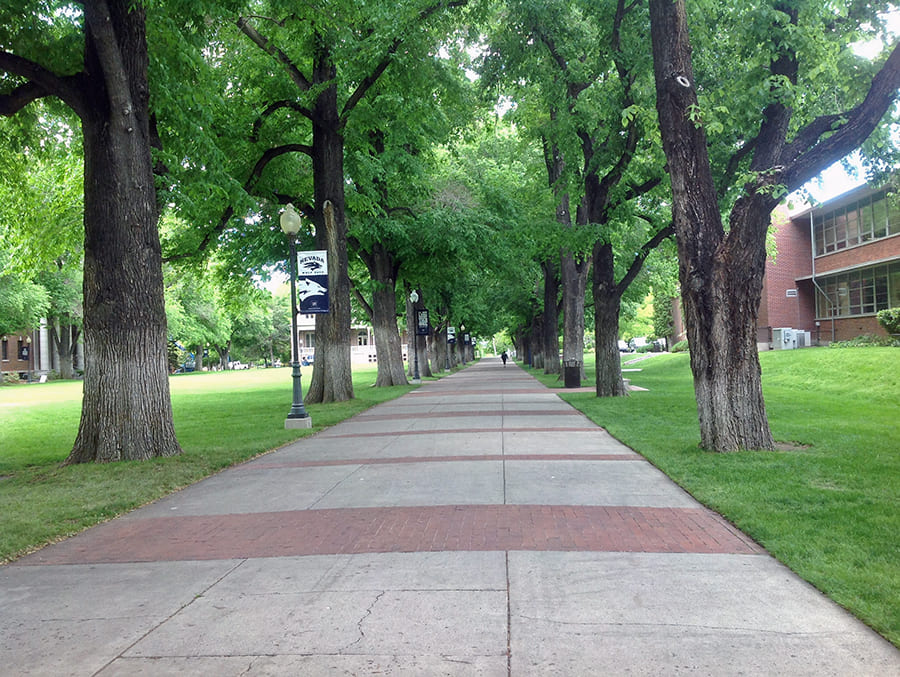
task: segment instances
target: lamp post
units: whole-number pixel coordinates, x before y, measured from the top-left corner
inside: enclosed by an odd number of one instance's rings
[[[413,323],[409,323],[412,330],[414,361],[414,369],[412,383],[421,383],[419,371],[417,343],[418,345],[418,331],[417,324]],[[413,316],[415,316],[416,310],[416,304],[420,297],[415,289],[410,293],[409,299],[412,305],[412,310]]]
[[[27,358],[28,362],[27,381],[30,384],[32,381],[32,354],[31,347],[32,339],[30,335],[26,337]]]
[[[467,351],[465,337],[465,325],[461,323],[460,328],[461,333],[459,339],[461,347],[461,356],[462,364],[465,365],[466,363],[466,353]]]
[[[296,246],[296,236],[300,229],[301,220],[293,205],[289,203],[281,214],[280,219],[280,225],[283,232],[287,235],[289,244],[290,268],[291,318],[292,350],[291,359],[293,390],[292,405],[285,422],[285,429],[302,428],[312,428],[312,419],[305,409],[302,396],[298,338],[296,294],[297,263]]]

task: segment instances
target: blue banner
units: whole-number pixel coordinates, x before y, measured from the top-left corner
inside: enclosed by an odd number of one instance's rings
[[[297,300],[300,314],[329,313],[329,289],[327,259],[327,251],[314,251],[298,252],[297,271]]]

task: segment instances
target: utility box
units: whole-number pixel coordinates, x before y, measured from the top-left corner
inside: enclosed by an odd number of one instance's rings
[[[772,346],[773,350],[780,350],[793,349],[797,347],[797,331],[791,328],[773,328],[772,333]]]

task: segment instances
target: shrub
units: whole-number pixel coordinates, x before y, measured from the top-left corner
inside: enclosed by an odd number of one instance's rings
[[[896,308],[886,309],[877,313],[878,323],[890,334],[900,334],[900,307]]]
[[[683,340],[676,343],[671,347],[670,352],[674,353],[681,352],[689,352],[689,345],[687,340]]]
[[[14,372],[2,373],[2,379],[0,379],[0,385],[10,385],[19,384],[21,380],[18,373]]]
[[[834,348],[871,347],[885,347],[900,346],[900,341],[887,336],[881,336],[870,334],[866,334],[844,341],[835,341],[831,343],[829,347]]]

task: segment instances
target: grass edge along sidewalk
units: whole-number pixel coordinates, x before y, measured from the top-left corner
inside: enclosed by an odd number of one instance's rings
[[[0,388],[0,565],[133,509],[230,467],[333,425],[382,402],[400,397],[418,386],[373,387],[377,373],[375,365],[353,368],[355,400],[306,406],[313,420],[313,429],[284,430],[284,420],[290,408],[291,392],[290,372],[287,368],[195,373],[170,378],[175,429],[185,453],[176,457],[139,462],[61,466],[75,438],[80,417],[82,382],[62,381]]]
[[[780,451],[718,454],[700,450],[696,407],[687,354],[659,355],[629,366],[641,370],[624,374],[635,385],[648,389],[624,398],[596,398],[593,393],[559,391],[561,396],[625,444],[638,451],[701,502],[724,516],[795,572],[900,647],[900,488],[900,375],[897,368],[900,351],[896,348],[816,348],[792,351],[776,351],[759,354],[769,422]],[[551,387],[562,387],[556,376],[530,372]],[[593,375],[593,364],[586,365],[588,375]]]

